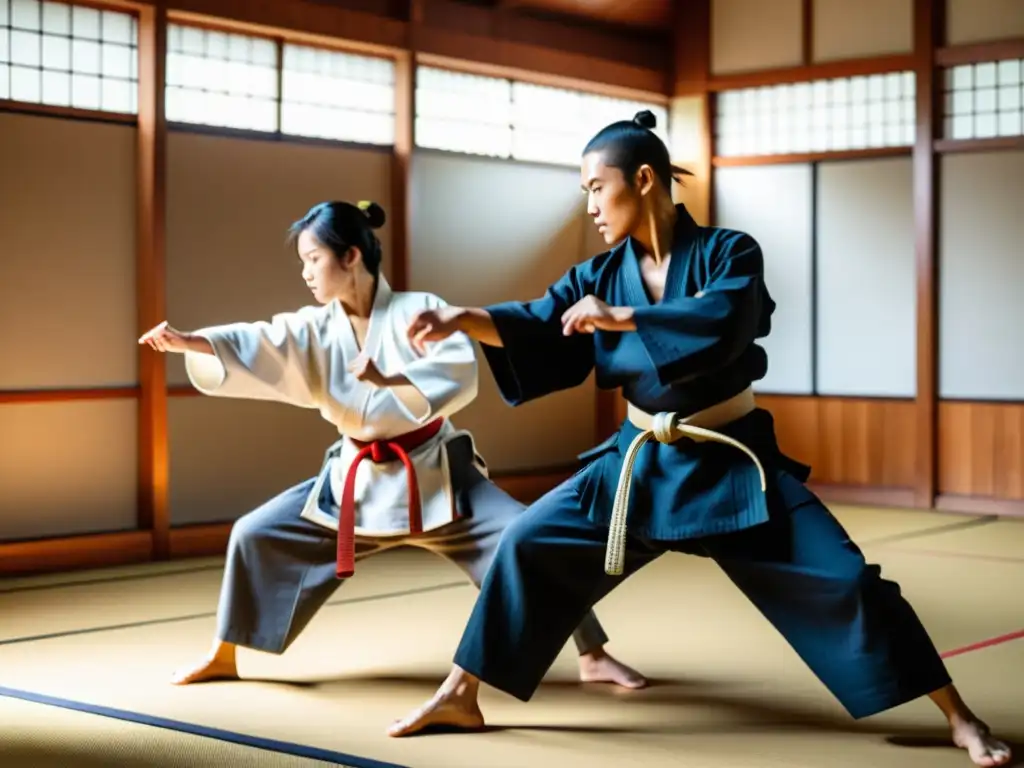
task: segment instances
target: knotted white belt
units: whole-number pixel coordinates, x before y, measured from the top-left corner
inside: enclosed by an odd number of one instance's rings
[[[766,491],[766,478],[763,466],[753,451],[741,442],[712,430],[747,415],[756,408],[753,390],[749,387],[735,396],[689,416],[681,418],[675,413],[663,412],[651,415],[629,403],[626,416],[641,432],[632,441],[625,454],[613,504],[606,554],[605,570],[608,575],[621,575],[623,571],[626,536],[626,523],[633,468],[641,447],[652,438],[661,443],[670,444],[685,436],[699,442],[710,441],[732,446],[746,453],[756,465],[760,475],[762,491]]]

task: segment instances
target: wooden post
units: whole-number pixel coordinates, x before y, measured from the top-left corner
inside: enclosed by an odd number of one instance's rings
[[[166,163],[165,76],[167,17],[165,0],[159,0],[152,5],[140,8],[138,34],[139,56],[138,98],[137,209],[137,258],[136,265],[138,334],[165,320],[166,306],[165,252],[166,242]],[[164,355],[140,344],[139,348],[138,451],[138,527],[151,532],[154,558],[169,558],[170,522],[168,496],[168,444],[166,368]]]
[[[916,84],[916,132],[913,150],[913,169],[917,306],[916,460],[915,506],[932,509],[937,492],[938,351],[938,210],[939,168],[936,160],[935,143],[941,118],[939,85],[934,54],[944,36],[944,0],[914,0],[914,64]]]

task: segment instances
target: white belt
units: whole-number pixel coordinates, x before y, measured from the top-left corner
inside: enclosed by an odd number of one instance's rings
[[[753,389],[749,387],[735,396],[689,416],[681,418],[675,413],[663,412],[651,415],[629,403],[626,416],[641,432],[632,441],[625,454],[613,504],[606,554],[605,570],[608,575],[620,575],[623,571],[626,536],[626,523],[633,468],[640,449],[651,437],[664,444],[673,443],[685,436],[699,442],[710,441],[732,446],[744,452],[753,460],[759,471],[762,491],[767,488],[765,470],[754,452],[740,441],[712,430],[747,415],[756,408]]]

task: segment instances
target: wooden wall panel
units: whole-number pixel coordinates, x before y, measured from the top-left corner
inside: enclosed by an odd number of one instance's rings
[[[944,401],[939,403],[938,436],[938,487],[940,494],[987,497],[1008,500],[1024,500],[1024,403],[993,403],[958,401]]]
[[[135,438],[138,429],[135,399],[105,399],[39,403],[6,403],[0,407],[0,541],[5,541],[129,530],[137,523],[136,472],[138,461]]]
[[[803,396],[757,395],[758,406],[771,412],[775,421],[776,436],[782,451],[796,460],[807,464],[815,468],[820,464],[818,438],[818,403],[816,398]]]
[[[712,0],[710,32],[711,41],[710,69],[713,74],[720,75],[796,66],[803,64],[803,0],[775,0],[769,3],[762,0]]]
[[[915,407],[913,401],[859,399],[819,398],[819,468],[814,479],[818,481],[846,485],[893,487],[912,487],[915,479],[915,458],[914,445]]]
[[[0,386],[4,389],[103,387],[133,384],[137,377],[135,333],[136,292],[131,277],[135,270],[136,131],[132,126],[53,118],[46,116],[0,113],[0,328],[0,359]],[[69,328],[87,318],[89,332],[68,344]]]
[[[811,482],[818,485],[879,489],[909,489],[913,487],[915,476],[915,406],[912,400],[765,395],[757,397],[759,405],[774,414],[779,445],[791,457],[812,466]]]

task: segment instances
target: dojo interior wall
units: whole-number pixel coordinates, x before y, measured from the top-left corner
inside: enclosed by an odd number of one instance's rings
[[[857,158],[843,152],[800,155],[729,158],[715,163],[710,185],[710,214],[716,224],[750,230],[764,246],[768,287],[780,303],[766,344],[770,360],[769,375],[756,386],[762,403],[775,413],[782,446],[813,467],[812,482],[829,498],[910,506],[923,469],[918,420],[925,417],[918,401],[919,272],[916,245],[913,139],[883,156]],[[1016,332],[1024,321],[1020,202],[1024,197],[1024,151],[1010,139],[1005,146],[965,146],[992,133],[978,89],[993,84],[976,79],[973,92],[954,94],[955,62],[939,72],[937,112],[946,114],[937,137],[968,139],[936,156],[937,330],[938,402],[933,450],[937,453],[936,504],[953,508],[1010,512],[1024,496],[1024,359]],[[786,75],[789,68],[808,68],[808,78],[846,77],[841,68],[848,61],[890,56],[893,70],[913,68],[915,7],[913,0],[878,0],[857,4],[834,0],[759,2],[755,0],[712,0],[709,78],[732,79],[738,88],[799,81]],[[1024,6],[1013,0],[947,0],[939,45],[964,46],[1018,40],[1024,35]],[[998,47],[984,61],[1016,58]]]
[[[113,531],[136,531],[139,558],[151,551],[138,519],[137,210],[138,128],[63,114],[27,114],[0,103],[0,328],[0,543]],[[705,113],[715,100],[703,91],[680,96],[671,103],[673,158],[698,174],[677,192],[701,221],[748,229],[764,244],[769,287],[780,304],[770,338],[771,371],[758,386],[761,402],[775,413],[784,448],[813,466],[816,485],[846,498],[909,505],[922,462],[915,439],[920,416],[916,383],[918,266],[914,251],[914,163],[910,150],[884,157],[761,158],[700,166],[701,152],[714,152]],[[1020,301],[1024,148],[937,155],[939,397],[937,424],[938,492],[980,510],[1024,498],[1024,363],[1016,333],[1024,317]],[[309,301],[283,237],[288,223],[324,198],[375,199],[395,211],[393,148],[261,138],[238,130],[186,130],[172,124],[167,139],[166,316],[182,327],[261,317]],[[473,303],[536,296],[571,264],[603,249],[585,215],[574,169],[415,148],[411,153],[408,288],[435,291],[451,301]],[[335,433],[317,414],[281,405],[206,399],[189,391],[179,357],[167,360],[170,524],[178,531],[191,524],[231,520],[314,470]],[[874,0],[854,6],[839,0],[710,0],[707,77],[772,79],[763,73],[913,53],[913,0]],[[472,430],[495,473],[558,474],[598,437],[600,398],[591,379],[579,388],[512,410],[501,402],[486,364],[481,366],[480,398],[454,421]],[[947,0],[945,44],[961,46],[1024,36],[1024,13],[1018,0]],[[594,64],[593,73],[640,71],[637,61]],[[210,539],[195,551],[221,551],[223,542]],[[102,396],[75,397],[77,388],[105,391]],[[391,224],[381,234],[390,257]]]
[[[134,128],[29,115],[0,114],[0,193],[1,355],[16,364],[0,368],[0,385],[7,389],[132,386],[136,380],[134,250]],[[302,144],[172,130],[168,137],[166,286],[168,320],[181,329],[268,316],[310,303],[285,238],[288,225],[317,201],[374,199],[390,210],[390,151],[383,149]],[[570,265],[600,250],[584,210],[576,170],[421,150],[414,154],[411,288],[436,292],[450,301],[479,303],[537,296]],[[133,398],[0,405],[0,541],[135,528],[136,405]],[[190,388],[180,356],[168,356],[171,521],[175,526],[232,520],[274,494],[314,473],[336,433],[316,412],[278,404],[200,397]],[[575,455],[594,443],[594,388],[592,379],[575,389],[513,411],[503,403],[481,357],[480,396],[454,423],[473,431],[481,451],[495,472],[543,471],[571,464]],[[389,225],[379,233],[388,254]]]
[[[135,131],[133,127],[0,112],[0,361],[0,390],[133,386],[137,380],[135,254]],[[136,403],[133,397],[111,399],[0,403],[0,541],[132,528],[136,525]]]

